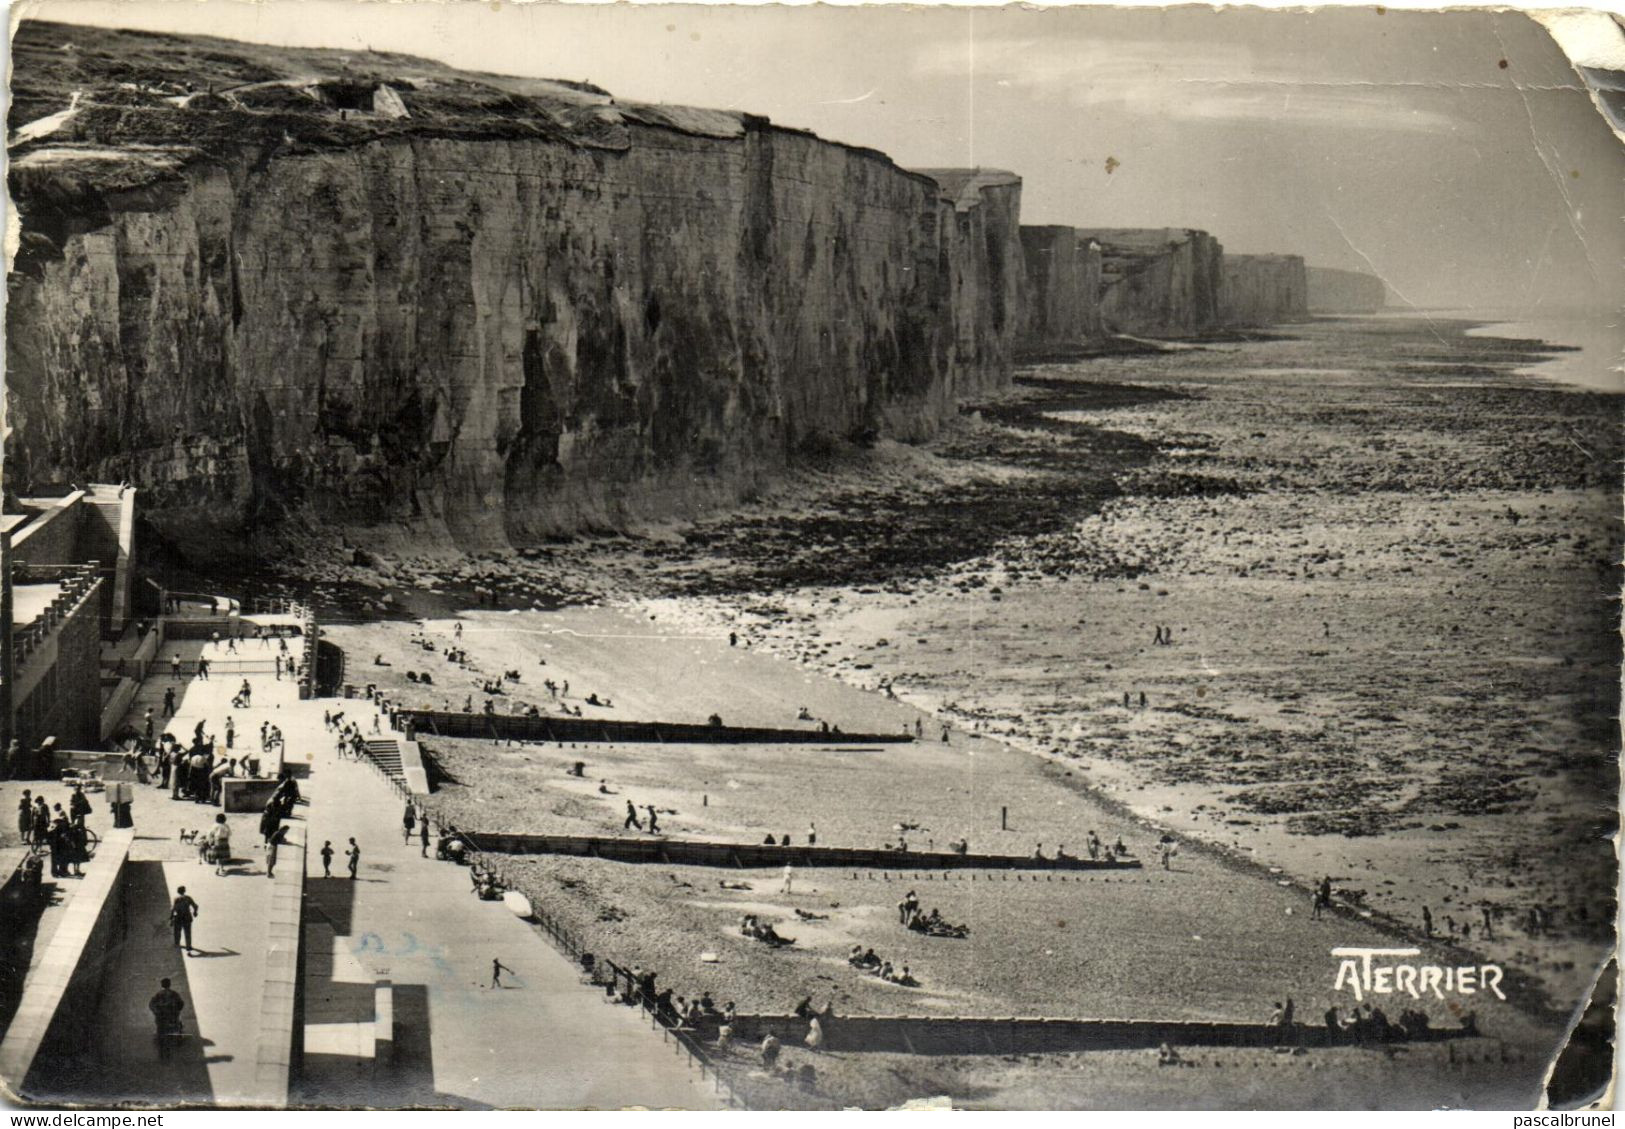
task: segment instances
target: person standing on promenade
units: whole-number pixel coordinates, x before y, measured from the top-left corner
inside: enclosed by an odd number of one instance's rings
[[[630,827],[642,830],[642,824],[638,817],[636,808],[632,801],[626,800],[626,806],[627,812],[625,821],[623,823],[623,829]]]
[[[499,959],[493,957],[492,966],[492,976],[489,988],[494,989],[503,987],[500,976],[503,971],[516,975],[515,971],[501,963]]]
[[[32,843],[34,822],[32,797],[31,790],[25,789],[19,801],[17,823],[20,837],[25,844]]]
[[[645,805],[648,817],[648,831],[651,833],[658,833],[658,827],[656,810],[653,804]]]
[[[231,832],[225,816],[223,813],[216,815],[214,825],[208,833],[208,858],[214,863],[216,876],[226,875],[226,865],[231,859],[231,850],[230,846]]]
[[[417,820],[416,808],[410,800],[406,802],[403,817],[403,845],[410,842]]]
[[[267,843],[266,864],[267,878],[274,878],[274,872],[277,861],[279,846],[286,841],[287,828],[283,826],[278,828]]]
[[[354,837],[348,840],[349,845],[346,852],[347,866],[351,881],[356,880],[361,852]]]
[[[168,1059],[172,1045],[183,1035],[180,1017],[185,1005],[182,997],[171,988],[171,980],[163,977],[160,981],[160,990],[149,1000],[149,1008],[155,1019],[155,1040],[159,1060]]]
[[[181,680],[181,660],[178,653],[172,653],[170,663],[172,676],[172,680],[177,681]]]
[[[330,841],[324,841],[324,845],[319,853],[322,859],[323,873],[323,878],[331,878],[331,872],[330,868],[334,852]]]
[[[429,819],[425,811],[419,821],[418,829],[421,857],[427,858],[427,851],[430,839]]]
[[[783,869],[783,875],[780,893],[787,895],[792,894],[793,872],[793,868],[791,864],[787,862]]]
[[[166,718],[175,716],[176,712],[175,704],[176,700],[173,688],[166,688],[163,701],[162,716]]]
[[[185,886],[179,886],[170,913],[170,921],[175,941],[176,947],[184,947],[188,954],[193,953],[192,930],[193,922],[200,912],[198,904],[187,894]]]

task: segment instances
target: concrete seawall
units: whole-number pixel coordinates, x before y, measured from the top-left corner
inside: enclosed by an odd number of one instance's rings
[[[1258,1047],[1289,1046],[1320,1047],[1353,1042],[1341,1034],[1333,1039],[1323,1025],[1298,1023],[1288,1028],[1273,1025],[1213,1022],[1065,1019],[1032,1017],[874,1016],[819,1017],[827,1050],[923,1054],[1022,1054],[1157,1048],[1165,1043],[1174,1047]],[[748,1045],[772,1034],[788,1045],[798,1045],[808,1033],[809,1019],[793,1015],[737,1015],[733,1038]],[[1476,1036],[1476,1030],[1460,1027],[1431,1029],[1405,1037],[1402,1041],[1421,1042]],[[701,1035],[714,1039],[713,1031]]]
[[[900,734],[847,734],[783,728],[714,726],[682,723],[599,720],[584,718],[529,717],[493,714],[413,710],[398,710],[392,722],[412,736],[428,735],[485,739],[573,742],[692,744],[774,744],[787,743],[841,747],[912,742],[915,738]]]
[[[867,869],[894,871],[991,870],[1080,871],[1140,870],[1139,860],[1064,859],[929,852],[903,852],[874,849],[722,843],[705,841],[483,832],[467,832],[480,850],[500,854],[560,854],[628,862],[711,866],[744,869],[782,866]]]
[[[73,1091],[52,1067],[59,1062],[86,1059],[105,975],[129,928],[123,877],[134,832],[115,830],[103,839],[94,860],[86,868],[86,878],[74,887],[70,904],[33,972],[0,1048],[0,1081],[14,1088],[16,1096],[26,1100],[47,1100],[52,1093]]]

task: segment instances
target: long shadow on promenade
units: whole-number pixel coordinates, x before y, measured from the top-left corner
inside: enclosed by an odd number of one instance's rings
[[[311,877],[306,884],[305,1020],[308,1034],[311,1025],[340,1029],[350,1037],[347,1047],[325,1043],[319,1050],[307,1046],[298,1082],[299,1106],[324,1108],[388,1107],[393,1108],[484,1109],[493,1107],[462,1096],[436,1091],[428,985],[392,982],[389,989],[392,1015],[387,1031],[376,1030],[377,981],[372,970],[359,960],[365,940],[354,935],[356,884],[344,877]]]
[[[83,1019],[54,1026],[30,1073],[28,1098],[38,1101],[89,1104],[120,1102],[161,1105],[209,1103],[214,1096],[208,1070],[212,1041],[199,1031],[186,959],[174,944],[168,921],[169,894],[162,862],[132,862],[125,865],[122,894],[125,908],[99,968],[100,985],[88,984]],[[147,1004],[165,976],[187,1004],[181,1020],[186,1035],[161,1060],[154,1037],[155,1023]]]

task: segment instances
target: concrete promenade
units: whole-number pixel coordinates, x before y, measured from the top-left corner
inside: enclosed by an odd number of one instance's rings
[[[616,1108],[632,1106],[706,1108],[720,1104],[710,1085],[634,1011],[609,1004],[541,934],[502,907],[472,897],[467,869],[421,857],[418,844],[402,845],[402,800],[366,763],[339,759],[322,713],[340,708],[370,730],[375,712],[363,701],[299,700],[292,679],[230,671],[233,658],[262,659],[272,654],[250,639],[233,655],[214,643],[182,640],[167,644],[127,715],[137,729],[150,706],[160,726],[186,741],[199,721],[221,741],[227,716],[236,723],[235,753],[258,748],[262,721],[282,728],[288,762],[309,765],[293,836],[308,841],[305,916],[305,1070],[295,1074],[293,1104],[467,1107]],[[124,882],[129,928],[110,954],[93,1030],[101,1036],[78,1063],[47,1063],[52,1092],[28,1095],[93,1103],[263,1105],[268,1091],[255,1066],[265,1056],[262,1001],[276,994],[267,983],[267,931],[276,883],[268,881],[255,813],[229,815],[235,861],[221,877],[178,837],[183,830],[206,829],[221,809],[171,798],[168,789],[136,785],[134,840]],[[166,1061],[157,1061],[148,1001],[166,975],[186,1002],[184,1045]],[[175,948],[167,922],[168,904],[181,884],[201,906],[190,958]],[[170,654],[190,663],[203,653],[216,663],[210,679],[170,677]],[[94,793],[90,825],[104,836],[111,828],[106,800]],[[357,881],[347,877],[343,851],[352,835],[363,849]],[[229,703],[246,676],[253,689],[251,709],[233,709]],[[499,990],[488,987],[494,957],[513,970]],[[331,839],[336,877],[323,878],[320,850]],[[176,717],[160,717],[164,693],[174,689]],[[66,802],[68,789],[44,783],[47,799]],[[284,847],[278,866],[298,865],[299,853]]]
[[[391,982],[396,1033],[394,1070],[378,1068],[387,1104],[462,1107],[620,1108],[629,1106],[711,1108],[720,1104],[710,1085],[633,1010],[604,1002],[601,991],[584,986],[579,971],[532,928],[497,903],[474,899],[467,869],[422,857],[419,843],[402,843],[403,803],[367,764],[338,758],[330,740],[319,742],[311,788],[307,939],[306,1089],[297,1100],[332,1103],[334,1088],[367,1087],[368,1072],[346,1061],[345,1047],[364,1049],[379,979]],[[347,877],[344,852],[353,836],[362,850],[357,880]],[[332,878],[323,878],[319,850],[329,840],[335,852]],[[493,958],[514,970],[496,990],[490,987]],[[341,702],[348,718],[373,716],[362,701]],[[320,734],[322,709],[335,703],[304,703]],[[331,967],[331,982],[322,983],[316,967]],[[322,942],[334,946],[318,957]]]
[[[272,889],[258,842],[258,814],[229,814],[234,860],[223,877],[201,861],[194,845],[179,838],[183,831],[206,831],[220,808],[176,799],[155,784],[134,786],[134,836],[122,885],[129,925],[120,943],[107,956],[108,963],[93,1029],[103,1037],[76,1062],[47,1064],[53,1091],[28,1096],[90,1102],[265,1104],[256,1068]],[[236,658],[223,644],[182,640],[168,643],[132,702],[126,721],[139,730],[146,708],[152,708],[157,728],[188,742],[198,721],[223,744],[226,717],[237,727],[233,756],[258,747],[262,721],[289,729],[290,707],[297,704],[297,683],[270,673],[249,675],[254,707],[234,710],[229,703],[246,676],[218,670]],[[155,1059],[153,1018],[146,1005],[165,976],[187,1004],[182,1019],[186,1037],[165,1062]],[[167,911],[179,885],[200,905],[193,933],[195,954],[187,957],[174,944]],[[189,663],[206,654],[218,666],[210,678],[172,678],[167,667],[172,653]],[[87,823],[102,836],[112,828],[105,793],[89,793],[94,809]],[[241,658],[269,661],[274,650],[251,640],[237,644]],[[44,782],[44,793],[51,802],[66,801],[68,789]],[[175,691],[176,715],[162,717],[164,695]]]

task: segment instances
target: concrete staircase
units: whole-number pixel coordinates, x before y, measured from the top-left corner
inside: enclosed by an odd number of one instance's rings
[[[375,738],[365,741],[365,755],[382,770],[385,776],[394,781],[406,784],[402,761],[401,749],[397,740],[390,738],[383,739]]]

